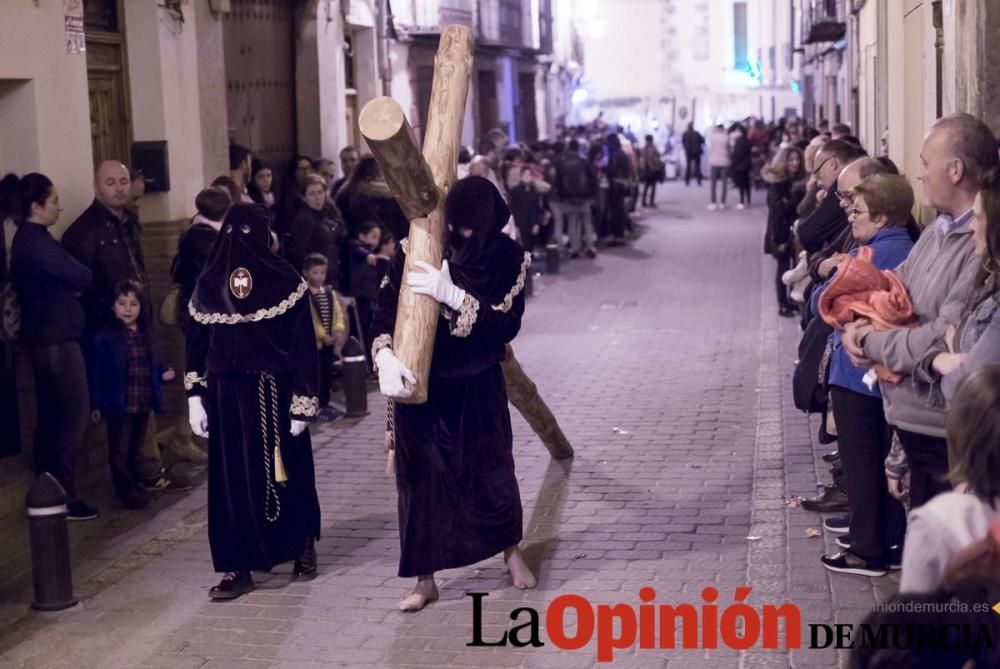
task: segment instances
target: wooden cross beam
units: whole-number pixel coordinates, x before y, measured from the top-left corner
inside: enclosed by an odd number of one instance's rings
[[[449,25],[442,30],[438,51],[435,57],[435,70],[422,154],[400,105],[388,97],[377,98],[365,105],[359,117],[359,127],[381,168],[387,183],[411,223],[404,272],[404,278],[418,260],[441,267],[447,231],[444,220],[443,205],[445,196],[455,181],[462,126],[473,61],[473,37],[470,28],[459,25]],[[418,404],[426,401],[430,366],[440,311],[438,303],[429,296],[413,294],[404,280],[400,291],[393,342],[394,353],[414,374],[417,380],[409,399],[396,401]]]

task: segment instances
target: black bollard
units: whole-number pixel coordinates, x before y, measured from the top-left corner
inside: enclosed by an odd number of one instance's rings
[[[74,606],[77,602],[73,596],[72,579],[67,522],[67,495],[57,480],[48,472],[38,476],[26,495],[25,502],[29,523],[30,546],[34,593],[32,608],[43,611],[58,611]]]
[[[341,351],[341,356],[343,363],[344,387],[346,415],[350,417],[362,416],[368,414],[367,401],[367,385],[368,367],[363,347],[356,338],[350,337]]]
[[[546,273],[554,275],[559,273],[560,255],[560,249],[558,244],[554,243],[551,243],[546,246]]]
[[[533,297],[533,270],[529,267],[526,272],[525,278],[524,291],[525,298]]]

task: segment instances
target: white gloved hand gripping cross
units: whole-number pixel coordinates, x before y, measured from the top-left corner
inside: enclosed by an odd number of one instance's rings
[[[394,399],[407,399],[412,395],[412,391],[405,386],[405,381],[415,385],[416,379],[411,370],[401,363],[390,348],[386,347],[379,350],[374,358],[378,371],[380,390],[384,396]]]
[[[423,270],[423,272],[408,272],[407,277],[407,282],[413,292],[419,294],[427,295],[454,310],[459,310],[466,295],[466,291],[455,285],[451,277],[448,261],[444,260],[440,270],[425,262],[415,261],[415,266]]]

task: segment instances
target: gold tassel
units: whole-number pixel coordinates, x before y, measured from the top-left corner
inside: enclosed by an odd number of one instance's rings
[[[274,473],[275,481],[279,483],[283,483],[287,481],[288,477],[282,461],[280,447],[276,446],[274,450]]]
[[[394,476],[395,472],[394,458],[395,454],[394,447],[392,441],[392,434],[390,431],[386,431],[385,436],[385,447],[386,457],[385,474],[388,476]]]

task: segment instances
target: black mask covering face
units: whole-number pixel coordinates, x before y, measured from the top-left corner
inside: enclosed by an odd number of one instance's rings
[[[471,176],[457,182],[447,196],[444,208],[445,220],[449,230],[450,263],[471,270],[482,264],[491,246],[501,234],[510,217],[510,211],[496,187],[486,178]],[[467,238],[462,234],[462,229],[472,229],[472,235]]]

